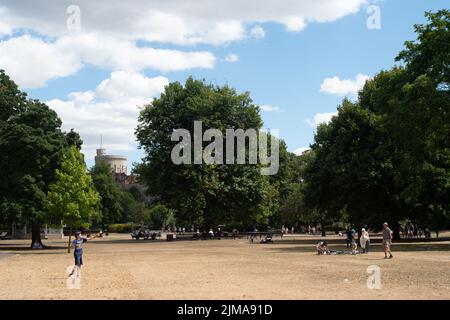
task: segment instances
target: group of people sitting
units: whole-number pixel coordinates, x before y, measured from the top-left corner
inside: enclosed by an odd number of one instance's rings
[[[369,253],[370,241],[370,237],[368,231],[362,227],[360,237],[354,229],[348,228],[347,231],[347,248],[351,248],[351,251],[336,251],[330,250],[326,241],[322,241],[317,244],[316,248],[319,255],[333,254],[365,254]],[[358,246],[357,241],[359,240],[361,250],[358,250]]]
[[[201,233],[199,229],[194,233],[193,237],[199,239],[203,239],[203,240],[216,238],[220,239],[220,237],[222,233],[219,227],[215,233],[212,228],[207,232],[208,231],[204,230]]]
[[[399,228],[401,234],[403,238],[422,238],[423,235],[426,239],[431,237],[431,233],[428,228],[423,229],[418,226],[420,225],[410,222],[408,222],[404,224],[400,224]],[[438,238],[439,232],[440,231],[436,231],[436,234]]]

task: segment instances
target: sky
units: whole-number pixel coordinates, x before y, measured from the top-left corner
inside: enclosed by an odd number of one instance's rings
[[[403,47],[404,40],[415,40],[413,24],[425,22],[424,13],[450,7],[450,0],[217,0],[151,1],[89,0],[51,1],[46,0],[24,1],[0,0],[0,67],[32,98],[43,101],[58,113],[63,122],[63,130],[76,129],[84,141],[83,150],[88,166],[93,166],[95,151],[100,145],[100,135],[108,154],[119,154],[127,156],[129,169],[133,162],[139,162],[143,154],[135,140],[134,133],[140,108],[159,96],[169,82],[178,81],[182,83],[190,76],[218,85],[228,84],[239,92],[249,91],[255,104],[260,106],[264,128],[279,129],[279,136],[286,142],[289,151],[300,154],[312,143],[317,125],[330,120],[343,98],[354,99],[366,81],[380,71],[394,66],[396,56]]]

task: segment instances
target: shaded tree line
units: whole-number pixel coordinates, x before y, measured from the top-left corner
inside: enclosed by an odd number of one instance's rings
[[[399,238],[399,221],[406,219],[435,230],[445,228],[449,224],[450,194],[450,95],[449,89],[450,43],[450,14],[448,10],[442,10],[435,13],[425,13],[429,23],[415,26],[418,41],[408,41],[395,60],[402,63],[389,70],[382,71],[366,83],[355,101],[345,99],[338,108],[338,114],[327,124],[319,125],[306,165],[303,169],[303,181],[286,204],[290,212],[317,213],[328,221],[348,221],[360,226],[367,226],[378,229],[385,220],[392,225],[395,238]]]

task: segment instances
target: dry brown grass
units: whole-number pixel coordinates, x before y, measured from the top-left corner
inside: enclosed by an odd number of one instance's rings
[[[245,239],[237,240],[184,241],[174,242],[131,241],[127,235],[111,235],[104,238],[92,240],[85,245],[84,264],[80,291],[66,289],[66,268],[72,264],[72,257],[63,248],[65,241],[47,241],[46,244],[53,246],[53,250],[32,251],[21,247],[28,246],[28,241],[10,240],[0,242],[0,299],[228,299],[450,299],[450,242],[412,243],[397,243],[392,246],[395,258],[391,260],[384,260],[380,244],[373,244],[371,253],[367,255],[316,256],[314,250],[321,237],[289,236],[281,240],[276,239],[274,244],[250,244]],[[368,290],[366,284],[368,275],[366,271],[369,265],[379,265],[382,273],[382,286],[380,290]],[[344,249],[344,238],[328,237],[334,249]]]

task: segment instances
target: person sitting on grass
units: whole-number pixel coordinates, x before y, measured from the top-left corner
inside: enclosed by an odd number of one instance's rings
[[[268,243],[272,243],[272,236],[269,232],[264,239],[261,239],[260,243],[264,244]],[[252,241],[253,243],[253,240]]]
[[[322,241],[317,244],[317,249],[318,255],[323,255],[330,254],[330,249],[329,251],[328,245],[326,241]]]

